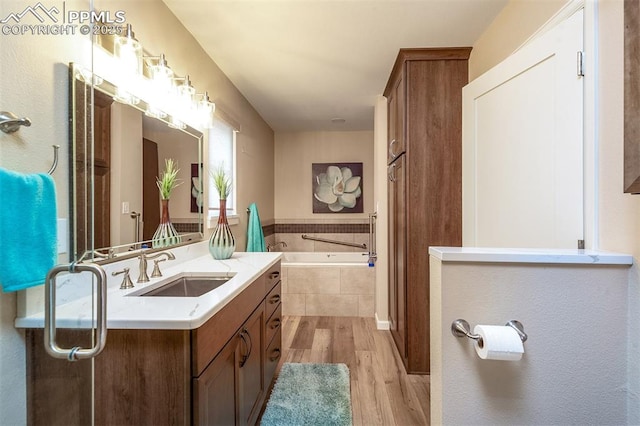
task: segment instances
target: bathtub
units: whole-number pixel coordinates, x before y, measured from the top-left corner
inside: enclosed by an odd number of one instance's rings
[[[358,252],[284,252],[282,260],[282,307],[283,315],[309,316],[349,316],[374,317],[375,275],[375,267],[368,267],[368,253]]]
[[[364,252],[283,252],[282,266],[311,266],[319,264],[326,266],[348,265],[353,266],[368,266],[368,253]]]

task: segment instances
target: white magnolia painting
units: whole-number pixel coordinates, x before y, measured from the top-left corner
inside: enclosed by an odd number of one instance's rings
[[[313,213],[363,213],[362,187],[362,172],[363,168],[362,163],[312,163],[313,187]]]

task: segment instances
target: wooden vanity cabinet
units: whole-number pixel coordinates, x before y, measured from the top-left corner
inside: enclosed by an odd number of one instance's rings
[[[430,369],[429,278],[429,263],[428,246],[460,246],[462,242],[462,141],[462,88],[468,81],[468,60],[471,48],[400,49],[384,93],[388,101],[388,181],[389,222],[388,226],[389,244],[389,321],[392,336],[408,373],[428,374]]]
[[[197,352],[203,361],[195,361],[194,366],[208,365],[202,371],[196,367],[193,383],[193,423],[197,425],[228,424],[243,425],[255,425],[266,396],[266,391],[274,377],[275,369],[266,368],[267,345],[281,346],[280,338],[275,341],[275,335],[267,332],[276,321],[279,327],[280,320],[275,321],[274,315],[280,304],[280,263],[278,262],[220,312],[204,325],[193,332],[192,340],[196,345],[209,346],[224,324],[233,324],[231,328],[236,330],[231,339],[218,351],[209,349]],[[256,308],[249,316],[242,315],[241,311],[254,307]],[[209,363],[207,355],[212,353],[217,354]],[[236,326],[243,318],[247,318],[240,326]],[[220,398],[220,392],[226,393],[225,398]]]
[[[193,388],[194,424],[200,425],[227,424],[236,424],[245,425],[254,424],[261,409],[265,390],[264,359],[264,306],[261,304],[241,327],[232,340],[228,342],[201,375],[193,379]]]
[[[280,262],[277,262],[200,327],[194,330],[159,330],[109,329],[105,350],[95,358],[95,425],[254,425],[258,419],[272,381],[281,349]],[[75,362],[71,370],[67,361],[51,358],[43,349],[43,329],[26,329],[26,336],[28,377],[27,382],[27,396],[28,424],[33,425],[46,425],[66,414],[64,425],[91,425],[90,398],[90,383],[80,386],[91,370],[91,363],[88,359]],[[67,346],[77,343],[87,332],[70,329],[58,329],[58,341]],[[85,371],[84,375],[73,374],[75,368]],[[87,390],[80,395],[76,391],[80,387]],[[72,407],[69,403],[81,401]]]

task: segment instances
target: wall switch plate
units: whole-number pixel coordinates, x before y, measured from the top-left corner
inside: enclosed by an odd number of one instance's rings
[[[129,202],[125,201],[123,202],[122,203],[122,214],[128,214],[130,213],[130,209]]]
[[[57,218],[57,254],[68,253],[68,219],[64,218]]]

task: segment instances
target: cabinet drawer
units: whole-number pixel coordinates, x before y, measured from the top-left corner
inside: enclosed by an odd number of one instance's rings
[[[264,371],[265,377],[265,384],[267,388],[269,387],[273,378],[278,364],[282,355],[281,348],[282,348],[281,341],[281,330],[279,327],[275,336],[267,348],[265,352],[265,367]]]
[[[277,283],[281,280],[281,262],[279,261],[271,267],[264,275],[266,278],[266,290],[269,291]]]
[[[266,340],[267,344],[270,343],[274,336],[281,328],[282,322],[281,323],[282,312],[281,314],[282,309],[282,305],[279,303],[276,309],[271,316],[267,321],[266,326]]]
[[[280,305],[281,301],[281,282],[278,282],[274,288],[268,294],[265,299],[266,309],[266,317],[269,318],[275,311]]]

